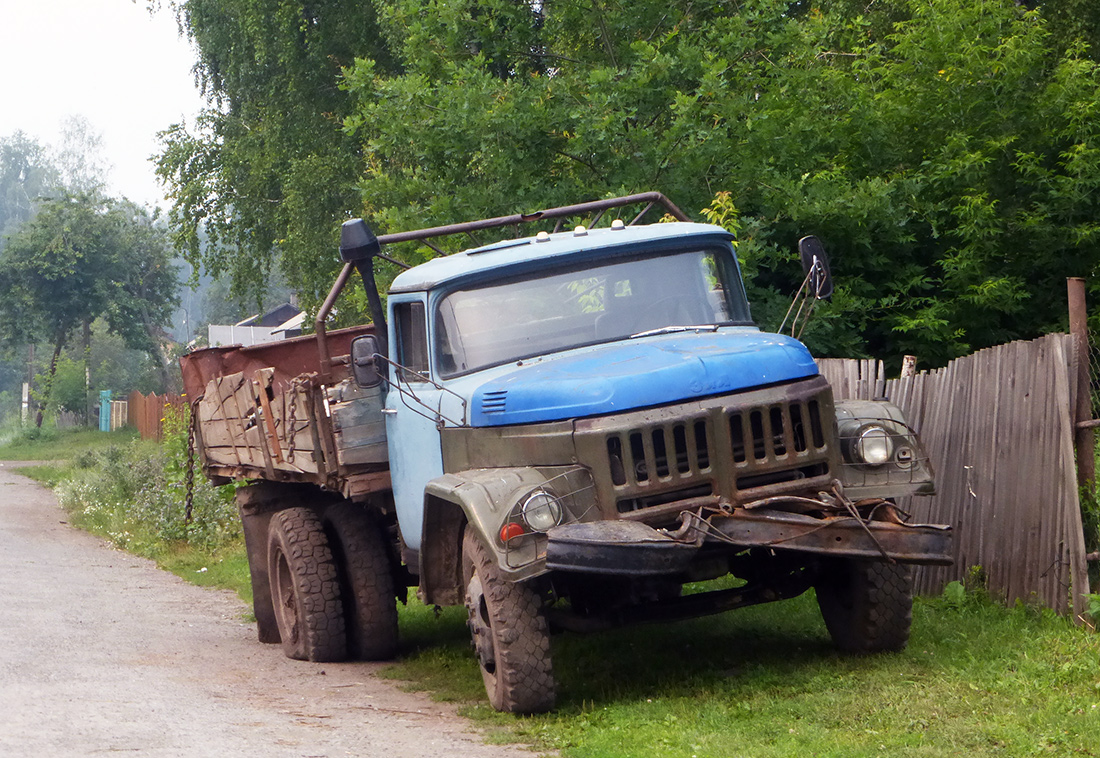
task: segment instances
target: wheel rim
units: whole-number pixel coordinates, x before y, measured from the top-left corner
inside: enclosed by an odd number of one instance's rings
[[[277,550],[275,557],[275,576],[271,578],[275,583],[276,610],[285,641],[296,644],[299,637],[298,610],[297,600],[293,587],[293,581],[288,561],[281,550]]]
[[[486,676],[491,677],[495,676],[497,665],[494,638],[490,617],[481,579],[475,571],[467,587],[467,597],[468,623],[475,652],[481,667]]]

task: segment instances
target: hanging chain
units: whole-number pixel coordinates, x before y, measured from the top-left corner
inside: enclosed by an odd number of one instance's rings
[[[194,490],[195,430],[197,416],[195,412],[195,405],[188,407],[188,426],[187,459],[185,473],[185,524],[192,523]]]
[[[297,431],[296,427],[297,423],[296,415],[299,386],[298,380],[296,379],[291,382],[289,389],[290,399],[284,432],[289,440],[287,458],[287,462],[294,464]]]

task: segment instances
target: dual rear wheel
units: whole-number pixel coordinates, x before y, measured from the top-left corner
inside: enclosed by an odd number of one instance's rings
[[[385,660],[396,654],[398,638],[396,600],[392,568],[381,528],[362,508],[343,502],[327,510],[322,520],[312,509],[298,507],[281,510],[272,517],[268,533],[268,573],[275,616],[284,653],[292,659],[315,661],[341,661],[349,657],[365,660]]]

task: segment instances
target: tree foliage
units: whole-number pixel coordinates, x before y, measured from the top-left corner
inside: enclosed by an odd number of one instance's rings
[[[37,141],[23,133],[18,131],[7,137],[0,137],[0,251],[4,247],[7,237],[16,231],[18,226],[32,217],[39,200],[52,192],[59,184],[59,172],[45,149]]]
[[[790,252],[801,233],[817,233],[832,251],[841,288],[808,337],[823,353],[898,355],[909,351],[936,363],[985,345],[1053,328],[1061,318],[1065,275],[1091,273],[1100,256],[1095,235],[1099,82],[1097,67],[1079,44],[1059,53],[1042,13],[1023,10],[1009,0],[974,3],[961,0],[892,3],[859,16],[842,3],[803,8],[775,0],[744,2],[732,14],[725,3],[674,2],[657,5],[603,2],[578,15],[573,5],[542,4],[538,41],[496,39],[494,52],[473,44],[484,21],[455,7],[492,13],[493,3],[422,4],[403,0],[384,17],[408,29],[398,56],[406,73],[389,77],[363,58],[346,75],[358,105],[347,126],[362,139],[366,169],[362,187],[366,209],[386,227],[401,228],[605,195],[660,188],[691,210],[706,207],[720,190],[739,211],[742,256],[758,303],[757,318],[775,326],[781,295],[793,287]],[[537,50],[545,69],[499,64],[500,50]],[[420,28],[408,24],[417,9]]]
[[[79,329],[87,330],[97,317],[104,316],[112,331],[122,337],[131,348],[144,350],[165,365],[160,336],[178,302],[176,270],[170,263],[164,231],[147,212],[129,202],[104,199],[98,195],[65,195],[43,202],[34,218],[24,224],[0,256],[0,345],[14,347],[45,340],[54,348],[48,372],[43,405],[47,403],[61,350]]]
[[[178,10],[201,53],[199,72],[215,104],[196,131],[170,131],[159,164],[175,196],[174,229],[186,241],[205,223],[218,242],[204,261],[211,269],[234,271],[238,285],[262,273],[273,252],[313,305],[332,279],[336,222],[345,211],[363,212],[384,232],[659,188],[692,213],[707,211],[739,229],[739,249],[759,322],[774,327],[796,282],[791,250],[800,234],[817,233],[832,252],[839,290],[806,336],[820,354],[898,356],[909,351],[934,364],[985,345],[1047,331],[1061,322],[1065,275],[1090,275],[1100,259],[1095,185],[1100,179],[1100,76],[1093,47],[1100,14],[1087,3],[1017,3],[1012,0],[814,0],[529,2],[522,0],[394,0],[300,4],[282,0],[188,0]]]
[[[360,162],[357,143],[340,129],[349,112],[350,100],[339,88],[340,70],[365,54],[385,67],[388,58],[371,3],[319,0],[304,4],[282,0],[185,0],[174,4],[181,26],[200,50],[195,72],[211,104],[194,125],[177,124],[163,133],[157,173],[167,184],[173,204],[170,216],[176,244],[194,265],[216,276],[229,274],[235,295],[249,291],[257,297],[270,271],[276,249],[288,280],[296,282],[306,303],[318,303],[331,283],[339,221],[359,205],[355,184]]]

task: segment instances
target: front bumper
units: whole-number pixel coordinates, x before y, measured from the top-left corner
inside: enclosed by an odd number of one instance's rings
[[[904,564],[947,565],[952,563],[950,526],[912,525],[887,521],[864,521],[849,515],[832,515],[822,518],[790,512],[764,509],[735,509],[728,513],[713,513],[705,518],[686,512],[682,528],[673,534],[635,521],[615,520],[560,525],[549,531],[545,565],[552,570],[627,576],[652,576],[673,575],[686,570],[704,546],[725,545],[734,553],[756,547],[824,556],[874,560],[889,560]]]

